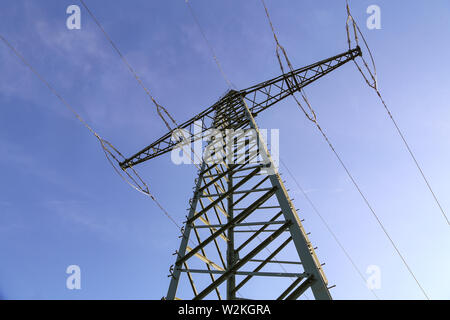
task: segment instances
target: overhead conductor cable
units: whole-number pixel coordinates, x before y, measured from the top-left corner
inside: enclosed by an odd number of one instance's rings
[[[420,283],[404,257],[403,256],[395,243],[386,229],[370,203],[351,173],[336,150],[328,137],[320,126],[317,119],[316,115],[306,97],[303,96],[304,101],[305,101],[310,109],[313,116],[309,115],[301,105],[297,102],[297,103],[302,110],[310,121],[313,122],[330,148],[333,152],[349,178],[355,187],[385,235],[391,244],[412,277],[425,297],[429,300],[429,297]],[[266,12],[267,17],[273,34],[276,42],[277,42],[277,37],[270,18],[267,7],[264,1],[265,0],[261,0]],[[286,61],[289,61],[287,54],[285,50],[281,50],[285,57]],[[277,43],[277,49],[280,45]],[[291,85],[288,81],[287,85]],[[283,70],[280,63],[280,68]],[[290,64],[287,65],[291,68]],[[280,62],[280,58],[278,58],[279,62]],[[277,55],[279,57],[278,52]]]
[[[361,58],[369,76],[364,73],[362,68],[355,59],[354,62],[359,72],[360,72],[368,86],[372,88],[376,93],[395,128],[417,168],[432,196],[441,213],[449,226],[450,222],[430,183],[411,148],[398,124],[394,118],[392,113],[388,107],[381,94],[378,86],[377,73],[374,58],[365,38],[355,20],[351,14],[348,0],[346,0],[347,14],[348,16],[346,25],[347,37],[349,48],[351,48],[351,39],[350,24],[352,25],[353,33],[356,44],[359,45],[359,35],[361,37],[370,57],[373,71],[370,68],[366,60],[362,56]]]

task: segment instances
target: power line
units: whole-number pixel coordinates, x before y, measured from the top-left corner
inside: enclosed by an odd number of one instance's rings
[[[154,104],[156,108],[158,114],[168,129],[168,131],[172,129],[167,121],[164,117],[162,113],[163,112],[168,116],[171,121],[176,127],[178,126],[173,118],[167,110],[167,109],[160,105],[152,95],[149,90],[144,84],[140,77],[137,74],[135,70],[128,61],[108,34],[93,13],[86,4],[84,0],[80,0],[81,3],[91,17],[102,32],[107,40],[108,40],[113,48],[117,53],[125,64],[131,73],[132,73],[139,84],[144,90]]]
[[[99,141],[107,159],[117,174],[129,185],[136,190],[150,197],[157,205],[164,214],[180,229],[180,227],[173,218],[150,191],[146,183],[141,178],[134,168],[129,168],[133,172],[129,173],[128,170],[121,169],[122,172],[115,166],[112,160],[116,161],[117,164],[121,162],[116,158],[119,157],[125,159],[121,153],[109,142],[103,139],[74,109],[56,90],[25,58],[7,39],[0,34],[0,38],[5,45],[12,51],[15,56],[19,58],[24,65],[50,90],[52,94],[58,98],[63,105],[67,107],[67,108]],[[125,176],[121,173],[123,172],[127,175]]]
[[[347,174],[347,175],[355,187],[380,227],[398,255],[410,274],[413,278],[425,297],[429,300],[428,296],[412,270],[395,243],[387,231],[382,222],[369,202],[367,198],[350,172],[348,168],[344,163],[340,156],[335,149],[330,140],[323,130],[320,126],[311,106],[304,96],[305,103],[306,101],[314,117],[309,116],[303,107],[297,102],[299,106],[305,114],[306,117],[315,125],[330,148]],[[276,33],[273,27],[267,7],[264,1],[265,0],[261,0],[262,3],[266,12],[266,15],[276,42],[277,42],[277,50],[280,46],[277,39]],[[289,62],[286,51],[282,50],[283,54],[284,54],[290,68],[292,68]],[[277,54],[278,58],[282,71],[284,71],[278,53]],[[287,83],[288,87],[291,84]]]
[[[168,116],[171,121],[175,126],[175,128],[180,128],[176,121],[167,110],[167,109],[160,105],[153,96],[150,91],[145,85],[142,80],[118,47],[112,39],[108,34],[102,25],[96,17],[83,0],[80,0],[81,4],[82,4],[103,34],[112,47],[116,52],[119,56],[130,72],[149,97],[155,106],[158,114],[170,132],[172,129],[168,122],[164,117],[161,110]],[[175,226],[181,231],[181,235],[184,237],[183,229],[154,196],[149,194],[153,200],[160,209]],[[195,157],[199,158],[199,156],[191,146],[191,151],[193,152]],[[200,168],[194,161],[194,165],[200,170]],[[120,173],[117,168],[113,167],[120,175]],[[193,240],[189,239],[190,243],[194,244]],[[182,145],[182,149],[184,150],[185,145]],[[138,175],[138,177],[142,182],[142,180]],[[126,159],[122,156],[123,160]],[[130,168],[134,171],[132,167]]]
[[[364,283],[366,285],[366,279],[350,255],[331,228],[324,218],[320,213],[315,205],[302,187],[298,181],[281,158],[280,161],[285,168],[288,173],[291,177],[296,185],[315,213],[320,219],[328,231],[334,239],[352,265],[355,270],[358,274]],[[381,299],[377,295],[374,290],[370,289],[373,295],[378,299]]]
[[[134,168],[121,169],[121,170],[114,165],[113,160],[118,164],[122,161],[117,160],[117,156],[125,160],[125,157],[109,142],[100,137],[100,136],[75,110],[54,88],[17,50],[9,41],[0,34],[0,38],[9,48],[37,77],[74,115],[100,142],[102,149],[105,154],[107,160],[113,168],[116,173],[129,185],[134,189],[150,198],[162,212],[181,232],[182,236],[184,236],[183,229],[159,201],[150,191],[147,185]],[[126,177],[121,173],[125,171]],[[127,171],[132,170],[131,174]],[[191,238],[189,242],[193,243]]]
[[[217,66],[219,70],[219,71],[230,89],[235,88],[233,84],[229,79],[225,73],[217,56],[213,47],[209,41],[192,7],[190,4],[189,0],[185,0],[185,2],[188,7],[190,13],[200,32],[206,44],[207,45],[211,55]]]
[[[92,10],[90,10],[86,3],[82,0],[79,0],[94,21],[105,37],[119,56],[130,72],[138,82],[139,84],[144,90],[156,107],[159,115],[164,122],[169,131],[175,131],[170,126],[163,116],[160,111],[161,110],[168,116],[177,129],[179,126],[176,121],[165,108],[158,104],[156,100],[152,95],[149,90],[144,84],[140,77],[138,76],[136,71],[122,53],[120,49],[108,34],[98,19],[97,19]],[[166,214],[169,218],[177,227],[181,229],[178,224],[167,212],[155,198],[154,200],[157,204]],[[197,159],[201,159],[201,156],[198,155],[192,147],[190,148],[194,155]],[[194,164],[200,171],[200,166],[197,165],[194,160]],[[182,147],[183,151],[185,146],[183,143]]]
[[[382,96],[378,87],[378,83],[377,78],[375,62],[371,51],[366,40],[359,27],[356,21],[351,14],[348,1],[346,1],[348,15],[346,27],[347,33],[347,39],[350,49],[351,45],[351,39],[349,29],[349,23],[352,21],[355,41],[359,46],[358,34],[360,35],[369,53],[374,71],[371,71],[366,61],[362,56],[361,58],[365,67],[368,72],[373,82],[372,84],[362,70],[357,61],[354,60],[355,65],[363,77],[368,86],[375,90],[376,93],[395,128],[417,168],[432,196],[447,224],[450,225],[450,221],[438,199],[430,183],[412,150],[403,133],[393,116],[393,115]]]
[[[167,109],[158,103],[150,91],[145,85],[142,80],[138,75],[136,71],[125,57],[119,48],[108,34],[102,25],[84,1],[85,0],[80,0],[81,4],[82,4],[103,34],[104,36],[119,56],[130,72],[149,97],[155,106],[158,114],[161,119],[169,131],[173,131],[177,128],[180,128],[173,116],[169,113]],[[167,115],[172,123],[176,127],[173,130],[163,115],[163,111]],[[201,158],[195,151],[192,147],[191,150],[196,158],[199,159]],[[194,164],[199,170],[200,168],[194,161]],[[181,146],[184,150],[185,145]]]
[[[426,298],[430,300],[429,296],[427,294],[420,283],[404,257],[403,256],[397,246],[384,226],[384,225],[369,202],[367,198],[345,164],[324,132],[317,124],[317,126],[320,132],[335,155],[341,165],[345,171],[358,192],[376,220],[378,224],[388,239],[405,266]]]
[[[289,69],[293,73],[294,69],[292,65],[285,49],[280,43],[271,19],[270,16],[269,11],[264,0],[260,0],[263,6],[266,14],[267,20],[270,26],[276,45],[276,53],[277,59],[279,63],[280,68],[283,74],[286,74],[286,72],[282,62],[281,55],[282,54]],[[295,90],[290,82],[286,81],[286,83],[291,91],[293,98],[306,117],[311,121],[316,121],[316,116],[315,112],[312,107],[303,88],[298,89],[300,93],[304,102],[305,102],[308,108],[309,112],[302,105],[295,95]],[[299,88],[296,78],[294,76],[293,80],[296,88]]]

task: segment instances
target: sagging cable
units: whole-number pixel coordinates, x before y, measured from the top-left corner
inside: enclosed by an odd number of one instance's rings
[[[361,74],[368,86],[374,90],[393,124],[395,128],[417,168],[432,196],[441,213],[449,226],[450,224],[449,219],[430,183],[409,144],[406,139],[404,134],[397,123],[390,109],[387,105],[379,89],[378,84],[376,66],[372,53],[364,36],[361,31],[356,21],[351,14],[348,0],[346,0],[347,14],[348,14],[346,26],[348,44],[350,49],[352,41],[350,29],[350,24],[352,27],[354,40],[358,46],[359,44],[359,35],[362,39],[371,59],[373,70],[371,70],[366,60],[361,56],[365,68],[368,74],[368,76],[363,72],[362,68],[355,59],[354,62],[358,70]]]

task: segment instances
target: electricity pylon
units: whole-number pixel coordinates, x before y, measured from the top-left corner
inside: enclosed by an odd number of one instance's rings
[[[202,139],[207,133],[211,137],[206,148],[210,156],[203,155],[186,221],[182,230],[181,243],[176,253],[176,263],[171,267],[170,284],[165,299],[249,299],[254,298],[277,299],[297,299],[310,288],[316,299],[331,299],[328,287],[328,282],[318,258],[280,176],[265,142],[265,138],[254,119],[258,114],[334,70],[361,55],[361,49],[357,48],[285,74],[240,91],[231,90],[216,103],[121,163],[121,168],[126,169],[166,153],[182,146],[188,146]],[[180,130],[184,130],[184,138],[174,139]]]

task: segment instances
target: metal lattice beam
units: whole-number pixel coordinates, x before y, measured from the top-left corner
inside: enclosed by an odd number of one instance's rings
[[[244,97],[250,111],[255,115],[263,111],[341,66],[361,55],[361,51],[359,47],[335,56],[295,70],[251,87],[238,91],[229,91],[226,95],[213,105],[189,120],[180,125],[178,129],[186,130],[189,134],[191,142],[201,139],[204,133],[209,129],[221,127],[227,121],[227,126],[223,129],[243,127],[246,123],[242,121],[242,115],[244,115],[244,110],[240,102],[241,97]],[[174,129],[151,144],[122,162],[121,167],[125,169],[146,161],[171,151],[179,142],[172,139]],[[224,108],[229,110],[233,110],[234,114],[232,117],[223,115],[216,118],[217,113]]]

